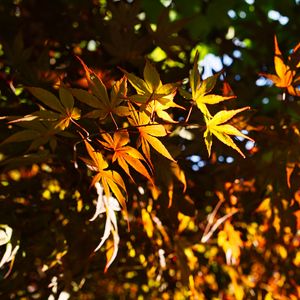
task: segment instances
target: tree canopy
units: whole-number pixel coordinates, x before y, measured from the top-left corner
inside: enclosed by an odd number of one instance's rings
[[[106,0],[70,1],[5,0],[0,3],[0,291],[1,299],[243,299],[299,299],[300,231],[300,80],[299,1],[210,0],[206,1],[156,0],[110,1]]]

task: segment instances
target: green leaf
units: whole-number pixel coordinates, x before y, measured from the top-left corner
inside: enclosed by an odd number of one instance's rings
[[[75,88],[71,89],[71,93],[80,101],[85,104],[94,108],[101,108],[103,105],[99,99],[90,93],[82,89],[78,89]]]
[[[101,120],[106,118],[108,114],[106,111],[99,109],[101,110],[93,110],[84,115],[85,118],[97,118],[101,119]]]
[[[53,111],[42,110],[41,111],[37,111],[33,113],[32,112],[32,116],[37,116],[39,121],[55,121],[59,119],[61,115],[57,113],[51,112]],[[22,121],[21,119],[20,121]]]
[[[62,87],[60,87],[59,90],[59,96],[62,104],[66,109],[71,110],[73,108],[74,104],[74,99],[72,95],[69,90],[66,89]]]
[[[92,90],[94,95],[96,96],[104,102],[104,104],[109,105],[109,100],[106,87],[105,86],[101,79],[95,74],[93,73],[90,78],[91,78],[92,82],[94,83],[94,87],[91,87]]]
[[[198,50],[195,55],[194,61],[193,68],[190,73],[190,85],[192,93],[192,98],[195,99],[197,91],[200,85],[200,75],[198,67],[199,54]]]
[[[208,156],[212,155],[211,154],[212,140],[212,133],[207,129],[204,133],[204,138],[206,147],[208,152]]]
[[[104,104],[105,105],[109,105],[109,100],[106,87],[105,86],[101,79],[91,70],[87,67],[85,63],[78,57],[77,57],[84,68],[89,85],[89,87],[92,91],[94,95],[100,99]]]
[[[41,151],[37,152],[39,153],[28,154],[3,160],[3,161],[0,162],[0,165],[3,166],[5,165],[5,169],[7,170],[16,168],[20,168],[20,166],[26,165],[30,165],[38,163],[43,162],[49,159],[51,156],[48,150],[45,150]]]
[[[40,134],[40,137],[36,139],[33,139],[33,140],[28,149],[28,151],[36,150],[41,146],[47,144],[50,140],[51,139],[49,135],[45,135],[41,136]]]
[[[23,130],[15,133],[10,136],[1,143],[1,145],[14,142],[22,142],[32,140],[40,136],[40,133],[34,130],[30,130],[30,129],[28,130]]]
[[[188,100],[192,99],[192,94],[187,91],[184,89],[180,87],[178,89],[180,95],[184,98]]]
[[[199,90],[199,94],[206,94],[208,93],[215,87],[216,83],[217,80],[220,74],[218,73],[214,75],[207,78],[201,82],[201,85]]]
[[[36,87],[28,87],[28,89],[33,95],[34,96],[44,104],[50,108],[58,112],[63,113],[65,112],[65,110],[63,106],[61,104],[59,100],[55,95],[44,89]]]
[[[35,123],[35,124],[37,123],[32,121],[39,119],[37,120],[40,121],[56,121],[60,118],[60,114],[56,113],[52,111],[44,110],[40,110],[42,111],[37,111],[23,117],[20,117],[11,121],[7,122],[10,124],[26,122],[28,122],[29,126],[27,127],[29,127]],[[22,124],[18,124],[21,126],[22,126]]]

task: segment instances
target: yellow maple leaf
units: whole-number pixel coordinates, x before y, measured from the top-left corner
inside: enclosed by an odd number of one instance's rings
[[[164,126],[160,124],[154,122],[150,123],[150,117],[144,112],[139,112],[131,105],[129,105],[131,113],[130,117],[128,119],[130,124],[134,127],[136,127],[139,132],[138,146],[141,146],[143,152],[147,160],[150,164],[152,166],[151,158],[150,153],[150,146],[156,150],[156,151],[170,160],[175,162],[174,158],[171,155],[167,149],[161,141],[156,137],[162,137],[167,135],[167,132]]]
[[[241,133],[238,129],[233,126],[229,124],[224,124],[232,118],[237,114],[245,110],[247,110],[251,107],[245,107],[240,109],[232,110],[224,110],[220,111],[212,117],[210,118],[205,117],[206,129],[204,133],[204,137],[206,146],[209,156],[210,156],[211,152],[212,140],[212,134],[223,143],[230,147],[231,147],[241,154],[242,157],[246,157],[234,142],[230,136],[230,135],[242,137],[251,141],[254,142],[251,138]]]
[[[165,110],[172,107],[183,108],[175,103],[173,101],[177,88],[175,84],[170,83],[166,84],[162,84],[159,74],[153,65],[147,60],[144,70],[144,79],[139,78],[133,74],[123,70],[129,81],[136,91],[138,93],[127,98],[139,105],[141,111],[145,111],[151,115],[151,120],[154,113],[156,113],[160,118],[171,122],[175,122],[171,117]]]

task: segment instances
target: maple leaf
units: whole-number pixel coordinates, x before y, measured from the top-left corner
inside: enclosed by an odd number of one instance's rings
[[[59,128],[63,130],[70,126],[70,122],[80,119],[80,110],[74,107],[74,99],[72,95],[69,90],[63,87],[59,87],[59,100],[55,95],[48,91],[44,89],[36,87],[28,87],[29,91],[48,108],[52,109],[52,111],[46,110],[32,113],[32,114],[25,116],[25,119],[21,118],[13,122],[27,121],[26,120],[29,116],[36,117],[40,120],[49,119],[53,121],[56,121],[55,128]]]
[[[22,118],[17,120],[17,125],[25,129],[20,131],[19,131],[11,135],[0,144],[1,145],[9,143],[20,142],[32,141],[27,151],[30,151],[38,149],[41,146],[49,143],[53,152],[57,146],[57,139],[54,135],[69,136],[69,133],[60,131],[59,129],[53,128],[53,121],[57,120],[56,116],[52,121],[45,121],[41,122],[40,120],[35,119],[31,120],[32,116],[29,117],[30,121],[24,121]],[[44,112],[48,115],[49,112],[44,111],[40,111],[35,114]],[[38,115],[43,115],[42,113]]]
[[[91,118],[105,119],[109,115],[113,118],[113,114],[120,116],[128,116],[129,112],[128,107],[120,104],[126,99],[127,91],[127,80],[125,76],[118,81],[116,81],[112,88],[109,99],[107,90],[104,84],[97,74],[88,68],[82,60],[78,57],[85,71],[87,80],[88,80],[88,85],[92,93],[82,89],[71,89],[72,94],[80,101],[91,107],[96,108],[84,116]]]
[[[153,166],[151,161],[150,150],[150,146],[162,155],[172,161],[175,161],[169,152],[163,144],[157,137],[162,137],[167,135],[166,129],[163,125],[156,123],[150,123],[150,117],[144,112],[140,112],[136,111],[134,107],[130,104],[130,108],[131,114],[128,119],[130,124],[134,127],[136,127],[139,132],[138,147],[141,146],[146,158],[152,167]]]
[[[290,88],[292,84],[294,76],[295,76],[296,72],[290,68],[289,64],[285,64],[281,51],[279,48],[278,43],[276,36],[274,36],[275,53],[274,58],[274,63],[276,74],[271,74],[261,73],[259,74],[273,81],[276,86],[280,88]]]
[[[144,110],[147,115],[151,118],[154,112],[159,118],[165,121],[172,123],[177,123],[178,121],[173,120],[169,113],[166,112],[167,109],[176,107],[174,108],[186,109],[181,106],[178,105],[172,101],[170,101],[165,104],[161,104],[161,103],[157,101],[153,101],[147,105],[147,110]]]
[[[213,89],[220,74],[216,74],[205,79],[206,80],[201,80],[201,76],[198,67],[199,54],[197,50],[194,60],[193,68],[190,73],[189,79],[191,91],[191,93],[181,89],[180,91],[184,98],[191,100],[195,103],[200,111],[206,116],[211,117],[211,115],[207,107],[209,105],[216,104],[223,101],[235,98],[237,97],[233,95],[227,96],[218,95],[214,94],[209,94]]]
[[[121,211],[120,206],[118,202],[115,198],[111,196],[108,199],[107,196],[102,194],[104,190],[99,182],[95,182],[95,187],[97,191],[98,196],[95,214],[93,216],[89,221],[93,221],[101,214],[106,213],[106,219],[104,232],[102,238],[101,236],[101,241],[94,251],[98,251],[102,246],[108,239],[112,233],[113,239],[113,252],[109,255],[104,271],[105,273],[109,267],[113,262],[117,255],[120,238],[118,232],[118,226],[115,211]]]
[[[100,182],[103,187],[106,196],[108,199],[111,195],[110,190],[113,193],[125,211],[127,217],[127,214],[125,198],[121,190],[123,190],[126,194],[126,187],[124,182],[120,174],[115,171],[111,170],[106,170],[109,166],[106,160],[105,160],[100,152],[95,151],[93,147],[84,139],[84,142],[88,153],[91,159],[81,158],[86,164],[88,168],[93,171],[97,172],[92,181],[91,186],[95,186],[96,182]]]
[[[155,113],[161,118],[165,120],[174,122],[170,116],[163,110],[165,110],[171,107],[183,108],[172,101],[176,93],[177,87],[173,84],[162,84],[159,74],[153,65],[147,60],[144,70],[144,79],[142,79],[133,74],[121,69],[126,75],[128,79],[131,84],[138,93],[127,98],[141,106],[140,111],[146,111],[151,114],[151,116]]]
[[[139,151],[132,147],[127,145],[130,141],[128,132],[124,130],[114,133],[113,137],[107,133],[102,135],[104,141],[97,140],[104,146],[109,149],[113,149],[114,153],[112,158],[112,162],[117,161],[120,166],[127,174],[134,182],[129,170],[129,165],[135,169],[138,172],[144,176],[154,185],[154,183],[150,175],[145,167],[140,161],[145,161],[144,158]]]
[[[245,158],[245,156],[240,149],[239,149],[230,136],[230,135],[242,137],[249,140],[255,142],[251,138],[241,133],[238,129],[233,126],[229,124],[223,124],[228,121],[237,114],[245,110],[247,110],[251,107],[245,107],[240,109],[232,110],[223,110],[218,112],[217,114],[210,118],[205,117],[206,126],[207,128],[204,133],[204,137],[206,146],[209,156],[210,156],[211,152],[212,140],[212,135],[215,135],[221,142],[234,149],[241,154],[241,156]]]
[[[41,146],[46,144],[49,142],[51,149],[54,151],[57,145],[57,141],[55,137],[56,134],[65,136],[69,136],[67,132],[60,132],[70,126],[71,121],[77,125],[79,125],[74,121],[80,119],[80,110],[74,107],[74,99],[71,93],[66,88],[62,87],[59,88],[59,98],[50,92],[44,89],[35,87],[29,87],[28,89],[48,110],[44,109],[32,113],[23,117],[13,117],[9,124],[16,124],[26,129],[24,130],[13,134],[6,139],[1,144],[16,142],[20,142],[33,140],[27,151],[37,149]]]

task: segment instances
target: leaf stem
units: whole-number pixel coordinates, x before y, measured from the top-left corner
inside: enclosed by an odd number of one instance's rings
[[[114,117],[113,116],[112,112],[109,113],[112,120],[115,126],[117,131],[119,130],[119,128],[116,122]]]
[[[88,140],[90,135],[88,131],[79,124],[74,120],[71,118],[70,117],[70,121],[75,125],[85,132],[87,136],[87,140]]]
[[[188,114],[185,120],[186,124],[187,123],[189,119],[194,105],[192,104],[194,103],[192,103],[189,110]]]

